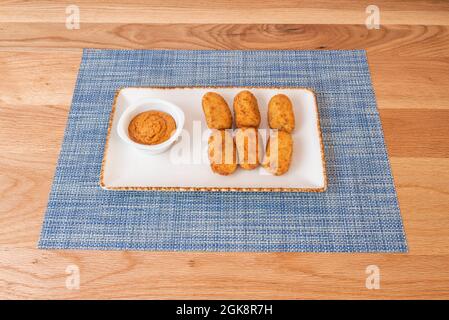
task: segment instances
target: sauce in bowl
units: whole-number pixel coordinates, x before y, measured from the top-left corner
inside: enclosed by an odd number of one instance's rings
[[[132,119],[128,127],[128,132],[130,139],[137,143],[147,145],[156,145],[168,140],[172,136],[176,129],[176,123],[173,117],[167,113],[162,111],[150,110],[139,114]]]

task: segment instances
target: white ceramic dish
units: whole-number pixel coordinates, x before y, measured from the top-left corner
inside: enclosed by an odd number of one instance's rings
[[[147,154],[152,155],[159,154],[167,151],[178,138],[180,136],[183,129],[185,116],[183,111],[177,106],[167,101],[154,98],[143,98],[135,104],[128,106],[124,112],[121,115],[117,125],[117,132],[120,138],[127,144]],[[134,117],[141,113],[150,110],[155,110],[165,112],[172,116],[176,123],[176,129],[172,136],[168,140],[156,145],[144,145],[135,142],[129,138],[128,131],[129,124]]]
[[[199,87],[184,87],[180,88],[123,88],[117,92],[112,109],[100,178],[100,187],[110,190],[119,190],[206,191],[256,191],[275,192],[279,191],[304,192],[322,192],[326,190],[327,182],[324,156],[316,97],[312,90],[304,88],[264,88],[218,87],[209,88]],[[267,116],[267,107],[269,99],[276,94],[283,93],[289,96],[294,106],[296,127],[292,134],[294,142],[292,163],[288,172],[281,176],[273,176],[260,167],[250,171],[239,168],[234,174],[227,176],[212,173],[207,157],[207,139],[209,135],[201,105],[202,96],[209,91],[217,92],[223,96],[232,110],[232,102],[235,95],[243,89],[249,89],[257,98],[262,119],[260,129],[265,144],[268,131]],[[119,119],[129,107],[135,106],[145,99],[158,99],[166,101],[180,107],[185,114],[184,129],[178,141],[166,152],[156,155],[148,155],[122,140],[118,134]]]

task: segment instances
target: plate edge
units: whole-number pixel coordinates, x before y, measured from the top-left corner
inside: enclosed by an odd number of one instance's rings
[[[327,174],[325,157],[318,103],[315,91],[311,88],[305,87],[283,86],[263,86],[259,87],[255,86],[172,86],[130,86],[128,87],[121,87],[116,90],[114,97],[109,119],[108,127],[101,166],[99,184],[102,189],[112,191],[191,191],[216,192],[220,191],[245,192],[313,192],[317,193],[326,191],[328,186]],[[314,101],[317,117],[317,126],[319,134],[320,150],[322,160],[324,185],[318,188],[249,188],[227,187],[152,187],[138,186],[134,187],[124,186],[111,187],[106,185],[104,181],[104,172],[112,126],[115,114],[117,101],[121,91],[128,88],[131,89],[165,89],[169,90],[178,89],[204,89],[215,88],[213,89],[228,88],[259,89],[302,89],[308,91],[312,94]]]

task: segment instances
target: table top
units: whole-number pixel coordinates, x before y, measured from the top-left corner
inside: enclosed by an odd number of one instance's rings
[[[243,1],[185,2],[178,0],[153,1],[148,5],[136,0],[120,3],[106,0],[99,4],[93,1],[77,1],[81,17],[80,29],[68,30],[65,23],[73,8],[66,9],[67,4],[49,4],[44,1],[19,1],[3,4],[0,13],[0,190],[0,298],[216,298],[282,299],[299,298],[449,298],[449,118],[449,2],[433,1],[376,1],[380,14],[380,29],[368,29],[365,25],[369,1],[301,1]],[[40,250],[36,248],[69,109],[82,51],[86,47],[102,48],[193,49],[366,49],[409,248],[407,254],[243,253],[135,252],[115,251]],[[380,290],[366,288],[367,267],[371,265],[378,266],[380,274]],[[75,273],[79,270],[80,289],[66,284]]]

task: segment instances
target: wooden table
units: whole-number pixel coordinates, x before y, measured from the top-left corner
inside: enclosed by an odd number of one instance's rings
[[[372,1],[278,1],[205,1],[157,0],[145,5],[143,1],[70,1],[56,3],[49,1],[1,1],[0,13],[0,298],[259,298],[272,299],[297,298],[449,298],[449,1],[374,1],[380,10],[380,29],[367,29],[365,8]],[[234,253],[109,252],[101,251],[43,251],[36,248],[69,109],[83,47],[111,48],[248,49],[366,49],[409,246],[408,254]],[[80,7],[81,23],[79,31],[66,29],[66,6],[76,3]],[[365,285],[367,265],[378,265],[381,275],[380,290],[368,290]],[[66,269],[70,264],[80,268],[80,290],[68,289]]]

